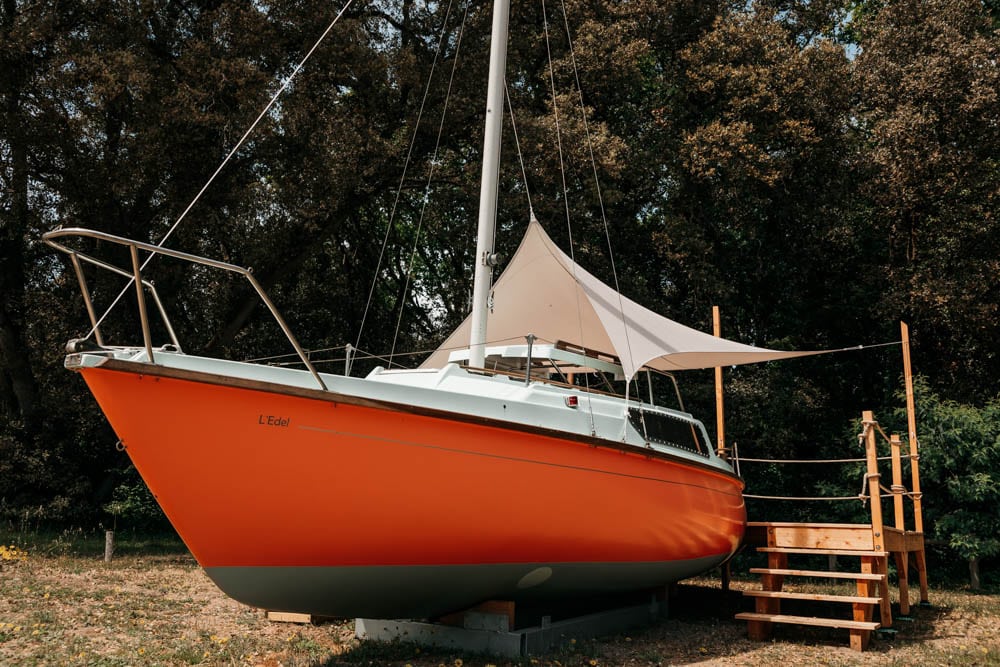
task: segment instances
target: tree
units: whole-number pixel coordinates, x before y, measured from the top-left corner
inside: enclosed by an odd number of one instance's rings
[[[920,377],[915,383],[920,444],[920,459],[921,487],[925,490],[924,505],[929,534],[938,536],[968,562],[971,588],[980,588],[980,564],[982,559],[1000,555],[1000,517],[996,510],[1000,500],[1000,475],[996,463],[1000,454],[1000,395],[979,406],[943,399],[929,388],[925,378]]]
[[[1000,373],[1000,325],[1000,290],[994,277],[999,267],[994,249],[1000,244],[1000,124],[996,121],[1000,98],[1000,32],[992,25],[986,6],[978,0],[892,0],[868,9],[860,30],[861,50],[856,63],[863,104],[857,111],[868,138],[858,168],[864,173],[863,192],[871,207],[867,224],[886,252],[887,289],[879,300],[882,310],[908,320],[920,336],[919,351],[926,372],[950,396],[970,401]]]

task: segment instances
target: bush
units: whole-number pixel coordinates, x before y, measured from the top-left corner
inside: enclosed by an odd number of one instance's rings
[[[926,525],[925,530],[929,538],[941,540],[968,562],[972,588],[979,588],[979,567],[982,559],[1000,555],[1000,478],[1000,397],[991,398],[982,408],[941,398],[930,390],[924,378],[916,378],[918,436],[920,441],[920,467]]]

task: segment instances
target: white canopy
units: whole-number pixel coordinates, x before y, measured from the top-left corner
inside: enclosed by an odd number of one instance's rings
[[[488,342],[515,342],[532,333],[542,341],[565,341],[618,356],[628,379],[644,366],[666,371],[728,366],[819,354],[827,351],[778,351],[743,344],[721,338],[687,327],[655,313],[624,297],[575,263],[554,244],[537,221],[532,220],[517,251],[494,285],[493,308],[488,316],[487,335]],[[439,367],[447,363],[449,351],[469,345],[471,319],[467,318],[424,363],[423,367]]]

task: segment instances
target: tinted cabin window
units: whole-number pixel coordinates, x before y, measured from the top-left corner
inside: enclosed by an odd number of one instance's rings
[[[698,428],[690,422],[679,419],[666,414],[635,409],[630,409],[628,413],[633,427],[649,441],[695,452],[707,456],[704,446],[698,436]]]

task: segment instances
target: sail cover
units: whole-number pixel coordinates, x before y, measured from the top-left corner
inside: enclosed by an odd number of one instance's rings
[[[515,255],[493,286],[493,304],[487,322],[488,344],[509,344],[521,341],[530,333],[547,342],[565,341],[618,356],[628,379],[644,366],[667,371],[728,366],[819,354],[829,351],[781,351],[756,347],[717,337],[680,324],[651,311],[623,296],[582,268],[556,246],[537,221],[532,220]],[[472,319],[467,318],[421,366],[429,369],[446,364],[451,351],[468,346]]]

